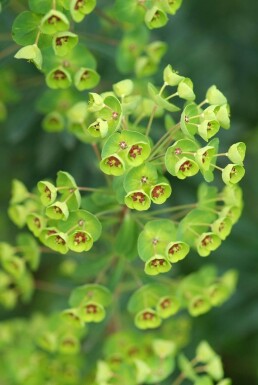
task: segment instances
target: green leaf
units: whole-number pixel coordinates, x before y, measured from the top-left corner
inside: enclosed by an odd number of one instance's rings
[[[51,0],[29,0],[29,7],[31,10],[33,12],[41,14],[45,14],[52,9],[53,1]],[[56,3],[57,9],[60,10],[61,8],[60,0],[57,0]]]
[[[73,307],[78,307],[89,302],[95,302],[104,306],[108,306],[110,303],[112,298],[111,296],[111,292],[105,287],[101,285],[95,284],[88,284],[86,285],[80,286],[74,289],[71,294],[68,301],[70,306]]]
[[[128,214],[127,213],[124,217],[123,221],[116,235],[115,243],[114,245],[115,251],[118,255],[122,255],[129,259],[133,258],[137,255],[137,251],[136,247],[138,232],[138,227],[132,215]]]
[[[17,44],[25,46],[27,45],[34,44],[36,40],[36,37],[38,33],[39,27],[41,20],[41,16],[38,15],[29,11],[25,11],[25,12],[20,13],[16,18],[13,24],[12,29],[12,35],[14,40]]]
[[[118,97],[122,98],[126,96],[131,94],[133,91],[133,89],[134,85],[132,80],[130,79],[126,79],[114,84],[113,83],[113,87],[114,91]]]

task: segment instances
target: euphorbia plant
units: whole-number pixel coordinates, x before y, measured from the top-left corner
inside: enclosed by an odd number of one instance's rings
[[[39,110],[44,113],[43,128],[49,132],[67,131],[85,145],[86,152],[91,145],[96,153],[99,173],[104,176],[103,186],[91,186],[86,176],[84,186],[79,186],[69,171],[59,169],[55,180],[46,179],[38,181],[36,188],[30,193],[21,181],[13,180],[9,216],[19,228],[27,228],[33,235],[24,232],[18,236],[16,244],[0,243],[1,274],[0,303],[7,308],[13,308],[19,300],[29,301],[35,289],[34,271],[38,269],[40,254],[48,252],[62,254],[64,259],[60,271],[74,284],[67,293],[67,307],[49,316],[34,315],[27,321],[28,351],[34,355],[37,369],[42,358],[46,368],[50,359],[47,352],[55,354],[53,362],[58,368],[49,374],[32,367],[22,378],[22,365],[17,369],[21,374],[10,383],[20,384],[24,381],[35,384],[41,384],[48,379],[54,383],[58,380],[65,384],[79,384],[82,379],[88,383],[103,385],[123,383],[129,385],[158,383],[169,380],[175,369],[175,356],[181,372],[173,384],[180,384],[186,378],[196,385],[229,385],[231,380],[225,379],[220,359],[206,342],[201,342],[197,349],[195,358],[190,362],[180,351],[187,341],[185,310],[194,318],[224,303],[233,293],[236,283],[236,273],[232,270],[220,275],[215,267],[207,266],[185,277],[180,276],[172,269],[195,253],[204,258],[218,248],[227,237],[240,216],[242,208],[242,192],[238,184],[244,175],[245,143],[239,142],[231,145],[226,152],[220,152],[220,141],[217,135],[230,128],[230,112],[227,99],[215,85],[211,86],[202,100],[195,94],[193,81],[175,70],[170,64],[160,70],[159,63],[166,50],[166,44],[160,41],[149,42],[147,28],[152,29],[163,27],[180,6],[182,1],[148,0],[114,1],[106,7],[94,0],[44,0],[40,1],[28,0],[29,10],[19,14],[13,24],[13,38],[16,43],[22,46],[14,56],[18,59],[26,59],[42,72],[48,89],[38,102]],[[97,68],[97,60],[82,42],[75,23],[85,23],[95,13],[103,20],[103,26],[111,36],[119,28],[121,37],[117,51],[116,63],[123,75],[120,80],[107,87]],[[79,349],[90,336],[85,336],[88,330],[106,337],[96,367],[84,369],[82,361],[84,352]],[[190,203],[176,205],[172,193],[187,178],[198,178],[199,185],[196,198]],[[79,282],[73,282],[73,276],[81,267],[75,263],[77,253],[84,255],[87,271]],[[22,320],[2,326],[13,336],[26,329]],[[163,76],[161,82],[149,78],[157,71]],[[4,348],[14,341],[11,337],[3,343]],[[92,329],[92,324],[100,324],[98,329]],[[16,360],[16,351],[9,359]],[[141,331],[153,329],[148,335]]]

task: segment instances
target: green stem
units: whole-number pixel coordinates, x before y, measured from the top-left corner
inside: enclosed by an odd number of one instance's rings
[[[164,83],[159,92],[159,95],[162,96],[162,94],[165,88],[167,87],[167,83]]]
[[[166,98],[167,101],[171,99],[176,96],[178,96],[178,92],[175,93],[171,95]]]
[[[203,106],[203,105],[208,103],[208,100],[206,99],[202,101],[198,106],[199,108]]]
[[[100,217],[104,215],[107,215],[119,212],[121,211],[121,207],[119,207],[115,209],[107,210],[103,211],[96,214],[97,217]]]
[[[152,124],[155,114],[155,113],[157,109],[157,105],[155,105],[152,110],[152,112],[150,116],[146,131],[146,135],[147,137],[150,133],[151,128]]]

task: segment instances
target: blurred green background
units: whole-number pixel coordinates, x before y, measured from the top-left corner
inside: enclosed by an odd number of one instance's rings
[[[232,378],[235,385],[258,384],[258,234],[258,211],[257,207],[258,187],[257,167],[258,161],[258,120],[257,116],[258,70],[258,0],[219,0],[215,2],[204,0],[184,0],[182,8],[166,27],[153,33],[153,38],[167,41],[169,49],[163,60],[164,65],[169,63],[180,72],[193,79],[196,93],[202,100],[208,87],[214,83],[225,93],[231,106],[232,130],[223,133],[223,147],[227,148],[232,142],[245,141],[247,145],[246,176],[241,184],[244,191],[245,208],[242,218],[234,228],[231,235],[216,252],[209,257],[209,262],[215,263],[221,271],[235,267],[239,272],[239,282],[237,292],[230,301],[221,307],[193,321],[192,347],[201,339],[207,338],[217,351],[222,355],[225,366],[226,375]],[[9,100],[7,120],[0,125],[0,166],[1,180],[0,199],[1,210],[0,225],[0,241],[7,240],[11,242],[17,230],[9,221],[6,214],[12,177],[20,179],[31,189],[39,179],[53,177],[60,168],[71,172],[78,181],[91,179],[93,184],[98,182],[97,168],[89,169],[88,165],[92,155],[91,150],[71,137],[67,134],[46,134],[41,129],[42,116],[36,111],[35,101],[45,89],[43,77],[28,64],[15,61],[12,56],[18,47],[11,41],[11,26],[16,13],[23,10],[23,5],[27,1],[11,1],[11,7],[4,8],[0,16],[0,71],[5,68],[13,69],[15,74],[14,85],[18,90],[17,100]],[[88,39],[88,46],[96,56],[101,74],[107,82],[113,82],[123,77],[117,72],[114,76],[114,68],[112,58],[116,48]],[[182,272],[189,273],[207,262],[197,257],[182,265]],[[194,197],[196,186],[189,181],[180,192],[180,200],[188,199],[190,194]],[[27,306],[8,314],[3,313],[4,319],[16,315],[30,314],[31,309]],[[94,20],[86,27],[94,34]],[[2,88],[0,97],[6,91]],[[10,99],[13,93],[9,87]],[[4,82],[1,74],[0,82]]]

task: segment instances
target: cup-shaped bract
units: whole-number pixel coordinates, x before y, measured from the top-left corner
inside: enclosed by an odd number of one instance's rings
[[[96,112],[101,110],[104,106],[104,101],[101,95],[98,95],[100,94],[90,92],[89,95],[88,106],[88,110],[91,112]]]
[[[60,112],[56,111],[52,111],[44,117],[42,124],[44,130],[48,132],[59,132],[63,130],[65,126],[65,121],[63,116]]]
[[[27,199],[29,196],[30,195],[29,192],[26,187],[22,182],[17,179],[13,179],[12,182],[11,198],[10,203],[13,204],[20,203]]]
[[[25,263],[23,259],[17,256],[13,255],[10,256],[1,260],[3,269],[16,279],[21,277],[24,274],[25,270]]]
[[[180,241],[175,241],[169,243],[166,250],[166,255],[168,259],[171,263],[175,263],[185,258],[189,252],[190,250],[190,248],[188,244],[184,242]]]
[[[58,191],[61,195],[61,201],[66,203],[69,210],[70,211],[75,211],[79,209],[81,202],[81,197],[80,192],[74,179],[70,173],[63,171],[59,171],[57,174],[56,184]]]
[[[78,338],[77,338],[72,334],[66,334],[59,340],[58,347],[59,352],[63,354],[77,354],[80,348],[80,344]]]
[[[99,118],[89,126],[88,129],[89,132],[93,137],[102,138],[106,137],[108,133],[108,125],[107,121]]]
[[[215,355],[216,357],[216,353],[211,347],[208,343],[207,341],[201,341],[197,347],[196,352],[196,356],[198,360],[199,361],[205,363],[206,363],[212,360]]]
[[[46,76],[46,82],[49,88],[54,89],[65,89],[70,87],[72,83],[71,75],[70,74],[67,70],[62,67],[57,67],[49,72]]]
[[[61,314],[62,317],[67,323],[69,325],[72,327],[78,328],[82,328],[84,324],[81,318],[81,313],[79,308],[72,308],[70,309],[64,310]]]
[[[163,79],[165,83],[171,86],[177,86],[184,78],[184,77],[179,75],[176,71],[174,71],[171,65],[169,65],[164,69],[163,74]]]
[[[215,147],[211,146],[208,145],[197,150],[195,154],[195,160],[196,160],[199,167],[205,171],[207,171],[210,169],[210,165],[215,154],[216,154],[216,150]]]
[[[123,160],[120,156],[116,154],[112,154],[112,155],[105,157],[101,160],[100,164],[100,168],[105,174],[117,176],[123,175],[125,171],[125,164]]]
[[[221,244],[221,240],[219,237],[219,236],[212,232],[208,232],[201,234],[199,238],[196,240],[196,244],[197,250],[200,256],[204,257],[208,256],[211,252],[212,251],[216,250],[220,245]]]
[[[106,313],[104,308],[103,305],[97,302],[93,301],[89,301],[82,306],[80,310],[81,317],[84,322],[89,323],[93,322],[94,323],[98,323],[102,321],[105,317]]]
[[[129,95],[133,92],[133,89],[134,85],[132,80],[130,79],[126,79],[113,84],[113,89],[117,96],[121,98],[122,98]]]
[[[208,89],[206,94],[206,98],[209,104],[214,105],[219,105],[219,106],[223,105],[227,103],[227,99],[226,98],[220,90],[219,91],[215,85],[213,85]]]
[[[46,246],[47,246],[53,250],[58,252],[62,254],[65,254],[69,251],[67,239],[67,234],[61,232],[57,232],[54,230],[49,230],[49,228],[46,232],[46,234],[42,234],[42,237],[44,237]]]
[[[221,358],[217,355],[215,356],[214,356],[212,360],[207,363],[206,368],[206,372],[216,381],[217,381],[222,379],[224,374]]]
[[[188,101],[193,101],[195,98],[195,94],[193,90],[193,83],[190,78],[185,78],[179,82],[177,90],[179,97]]]
[[[56,220],[64,220],[64,221],[68,218],[69,214],[69,210],[67,204],[64,202],[56,201],[56,202],[46,208],[46,215],[50,218]]]
[[[234,163],[239,165],[243,165],[243,163],[245,156],[246,151],[246,147],[245,143],[241,142],[239,142],[230,146],[227,154],[228,158]]]
[[[58,32],[66,31],[69,30],[70,24],[68,19],[65,15],[65,14],[59,11],[52,9],[42,18],[40,26],[40,31],[45,34],[49,34],[52,35]]]
[[[217,282],[219,283],[215,283],[208,287],[207,294],[212,305],[215,306],[219,306],[223,304],[228,298],[230,294],[230,292],[227,286],[221,282]]]
[[[220,106],[216,106],[215,110],[214,110],[216,115],[216,119],[219,123],[221,127],[225,129],[229,129],[230,127],[230,109],[228,104],[224,104]]]
[[[182,0],[166,0],[163,2],[167,5],[164,8],[168,13],[174,15],[181,6],[182,2]]]
[[[203,120],[198,127],[198,134],[206,141],[207,141],[212,137],[219,131],[220,127],[220,125],[218,121],[216,120]]]
[[[130,209],[134,209],[140,211],[148,210],[150,208],[151,202],[149,195],[143,190],[136,190],[128,193],[125,197],[125,203]]]
[[[161,41],[154,41],[152,42],[146,46],[145,51],[151,60],[152,62],[159,64],[162,58],[165,54],[167,50],[167,45],[165,42]]]
[[[96,0],[71,0],[70,3],[70,9],[71,15],[74,21],[77,22],[81,22],[87,14],[91,13],[94,9],[96,5]]]
[[[150,163],[145,163],[141,165],[133,168],[128,171],[125,176],[123,185],[126,192],[128,193],[135,190],[143,190],[147,193],[149,193],[151,186],[156,184],[158,177],[157,168]]]
[[[162,204],[168,199],[172,192],[172,189],[168,181],[166,182],[162,182],[158,183],[151,188],[150,193],[150,197],[152,201],[156,204]]]
[[[232,227],[232,222],[229,217],[225,216],[220,216],[211,226],[211,228],[212,232],[219,236],[222,240],[225,240],[228,235],[230,234]]]
[[[143,330],[147,329],[151,329],[156,328],[160,326],[162,321],[156,311],[150,308],[147,308],[137,313],[135,317],[135,324],[138,328]]]
[[[8,214],[9,218],[13,221],[14,224],[20,228],[21,228],[25,225],[29,211],[24,205],[19,204],[15,204],[8,207]]]
[[[194,156],[196,152],[199,147],[195,141],[191,139],[180,139],[167,149],[165,156],[165,163],[167,170],[171,175],[176,176],[180,179],[184,179],[188,176],[194,175],[200,170],[195,160]]]
[[[229,164],[223,169],[222,174],[222,180],[223,180],[225,184],[229,185],[233,184],[237,184],[243,178],[245,174],[245,170],[243,166],[242,165],[234,164]]]
[[[50,205],[55,202],[57,195],[57,187],[50,182],[46,181],[39,181],[37,185],[38,191],[39,189],[41,203],[46,207]]]
[[[91,249],[93,245],[93,240],[91,235],[86,231],[81,230],[77,230],[68,235],[68,245],[69,249],[76,252],[80,252],[87,251]]]
[[[175,176],[180,179],[185,179],[185,178],[193,176],[197,174],[199,170],[199,167],[195,161],[186,157],[184,157],[178,161],[175,165]]]
[[[154,29],[162,27],[167,24],[168,20],[168,18],[165,12],[161,9],[155,6],[154,6],[148,10],[147,11],[145,15],[145,22],[149,29]]]
[[[100,80],[100,77],[98,73],[94,70],[89,68],[83,67],[76,72],[74,79],[74,83],[76,88],[80,91],[93,88],[96,87]]]
[[[129,147],[128,150],[126,159],[129,164],[134,167],[138,166],[141,164],[149,157],[151,150],[150,146],[148,142],[138,142]]]
[[[195,295],[197,296],[192,297],[188,304],[188,310],[191,316],[195,317],[208,312],[210,310],[211,306],[211,304],[208,298],[204,296],[200,295]]]
[[[165,273],[169,271],[171,269],[171,265],[167,258],[161,255],[157,254],[153,256],[150,259],[145,262],[145,266],[144,270],[146,274],[151,275],[157,275],[161,273]]]
[[[226,217],[230,218],[231,221],[233,225],[238,221],[241,215],[243,207],[242,206],[226,205],[221,211],[220,215],[223,217],[225,216]]]
[[[78,36],[75,34],[71,32],[67,31],[63,32],[59,32],[55,35],[53,37],[52,44],[55,54],[61,57],[65,56],[77,45],[78,41]]]
[[[180,302],[176,296],[171,295],[167,296],[161,297],[157,304],[156,309],[157,312],[160,317],[164,319],[168,318],[178,312],[180,308]]]
[[[42,55],[41,51],[36,44],[32,44],[34,45],[28,45],[24,47],[23,47],[16,53],[14,57],[17,59],[25,59],[34,63],[36,67],[40,70],[41,70],[42,66]]]
[[[180,124],[182,132],[187,136],[185,137],[189,137],[191,138],[196,134],[198,125],[199,125],[202,111],[201,110],[198,106],[198,105],[192,102],[187,104],[183,111],[181,115]]]

